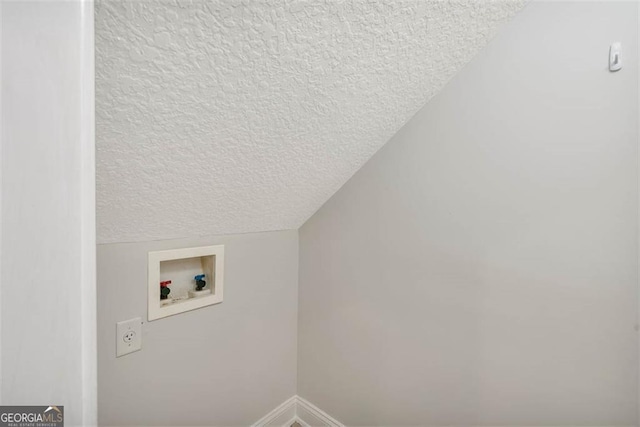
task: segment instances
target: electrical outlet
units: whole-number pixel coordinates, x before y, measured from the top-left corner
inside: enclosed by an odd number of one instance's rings
[[[142,322],[142,318],[135,318],[126,321],[118,322],[116,329],[116,357],[120,357],[136,351],[141,350],[142,344],[141,328]]]

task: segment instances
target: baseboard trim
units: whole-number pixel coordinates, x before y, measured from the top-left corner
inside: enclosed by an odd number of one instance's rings
[[[314,427],[318,426],[335,427],[345,427],[344,425],[319,408],[303,398],[297,396],[296,403],[296,414],[307,426]]]
[[[290,427],[293,423],[297,422],[303,427],[345,427],[344,425],[310,402],[296,395],[294,395],[281,404],[258,421],[251,426],[254,427]]]
[[[297,402],[297,396],[294,395],[281,404],[258,421],[251,426],[254,427],[279,427],[287,425],[289,426],[295,422]],[[290,424],[288,420],[294,420],[290,422]]]

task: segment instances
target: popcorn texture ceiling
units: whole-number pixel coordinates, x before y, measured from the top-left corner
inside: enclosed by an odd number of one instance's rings
[[[525,0],[467,1],[400,0],[396,1],[293,1],[271,0],[224,1],[139,1],[101,0],[96,4],[96,84],[98,235],[99,243],[137,241],[298,228],[476,54],[505,22],[524,5]]]

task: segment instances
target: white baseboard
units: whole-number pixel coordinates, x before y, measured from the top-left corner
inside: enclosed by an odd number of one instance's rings
[[[251,427],[281,427],[287,425],[289,426],[295,422],[297,402],[297,396],[294,395],[266,415],[258,421]]]
[[[298,396],[297,396],[296,414],[300,420],[303,427],[345,427],[344,425],[310,402]]]
[[[308,401],[296,395],[291,397],[251,426],[253,427],[290,427],[293,423],[297,422],[303,427],[345,427],[344,425]]]

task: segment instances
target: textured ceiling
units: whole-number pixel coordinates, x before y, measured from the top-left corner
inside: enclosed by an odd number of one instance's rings
[[[96,86],[98,241],[104,243],[298,228],[491,38],[498,27],[523,6],[525,0],[483,1],[404,1],[289,1],[275,0],[219,1],[140,1],[104,0],[96,4]]]

